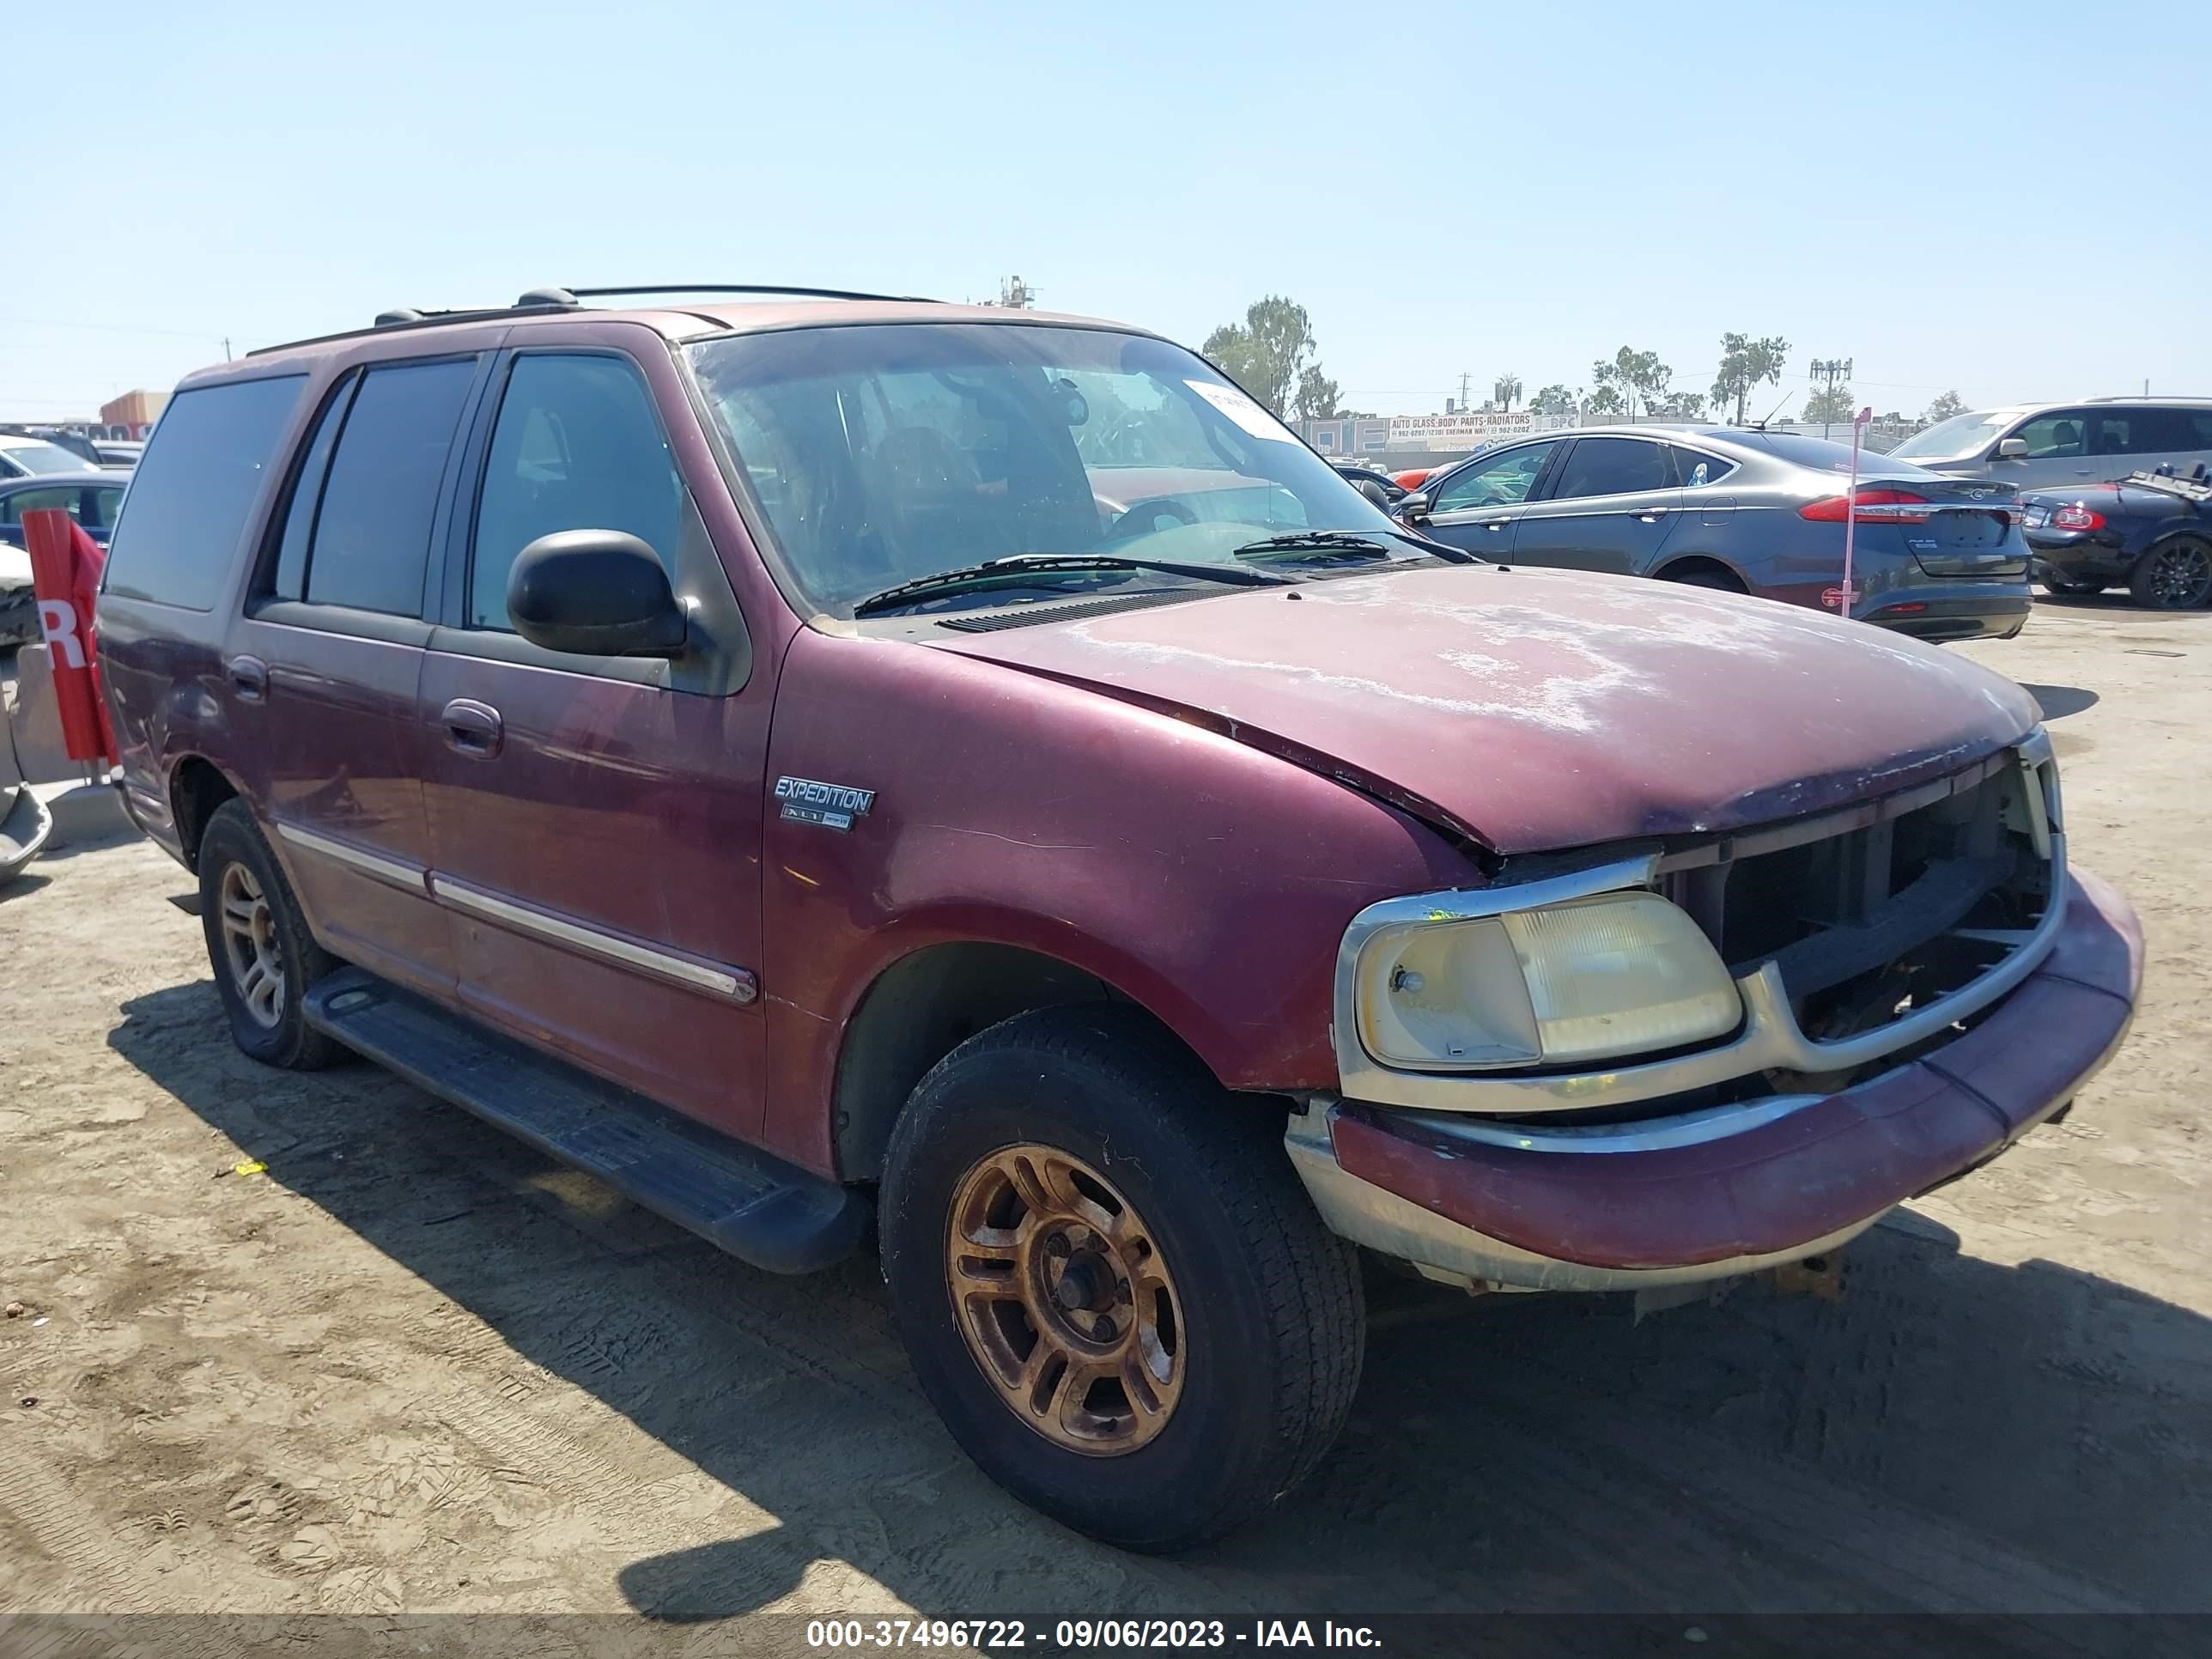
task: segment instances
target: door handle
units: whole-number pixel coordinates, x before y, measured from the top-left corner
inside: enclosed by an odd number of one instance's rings
[[[264,661],[250,655],[241,655],[230,659],[225,665],[233,693],[240,702],[258,703],[266,701],[269,687],[269,669]]]
[[[1635,514],[1640,521],[1646,523],[1655,523],[1664,518],[1671,509],[1662,506],[1647,508]]]
[[[462,698],[447,702],[441,714],[448,747],[471,758],[491,758],[500,752],[503,741],[503,723],[498,710],[475,700]]]
[[[1510,528],[1511,521],[1498,521],[1486,524],[1482,527],[1486,531],[1492,532],[1501,532]]]

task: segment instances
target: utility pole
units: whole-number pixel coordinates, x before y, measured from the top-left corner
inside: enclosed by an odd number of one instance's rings
[[[1468,409],[1468,404],[1471,374],[1466,371],[1462,371],[1460,381],[1459,409],[1463,412]]]
[[[222,341],[227,362],[232,361],[232,349],[230,337],[223,337]]]
[[[1827,397],[1824,401],[1824,417],[1828,414],[1828,405],[1832,400],[1832,394],[1838,381],[1848,382],[1853,372],[1853,360],[1816,360],[1810,366],[1810,378],[1816,380],[1826,378]],[[1829,436],[1830,422],[1823,418],[1823,440]]]

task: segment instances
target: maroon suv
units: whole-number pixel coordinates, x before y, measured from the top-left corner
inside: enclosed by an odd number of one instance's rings
[[[1360,1372],[1363,1249],[1471,1291],[1628,1290],[1652,1294],[1830,1254],[1897,1203],[1970,1170],[2064,1106],[2121,1039],[2140,981],[2140,935],[2124,902],[2067,861],[2056,769],[2033,701],[2011,683],[1914,641],[1753,598],[1480,562],[1401,528],[1204,361],[1142,331],[1027,313],[807,295],[613,310],[542,289],[511,309],[423,316],[266,352],[187,379],[139,466],[108,563],[100,632],[133,816],[197,875],[216,983],[238,1043],[269,1063],[306,1068],[358,1050],[767,1269],[819,1269],[878,1237],[891,1303],[923,1386],[975,1459],[1025,1500],[1109,1541],[1170,1550],[1219,1533],[1291,1486],[1331,1443]]]

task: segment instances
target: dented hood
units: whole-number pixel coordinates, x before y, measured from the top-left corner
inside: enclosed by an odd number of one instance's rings
[[[1373,793],[1506,854],[1563,848],[1648,836],[1718,831],[1838,806],[1942,775],[2020,738],[2040,717],[2033,699],[2013,683],[1937,647],[1790,605],[1679,585],[1564,571],[1486,566],[1407,570],[1223,594],[1170,605],[982,633],[939,632],[931,643],[1188,718]]]

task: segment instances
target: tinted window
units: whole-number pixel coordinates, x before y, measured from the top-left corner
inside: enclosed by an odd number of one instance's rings
[[[2009,434],[2026,441],[2026,459],[2077,458],[2087,453],[2087,413],[2081,410],[2071,410],[2040,416],[2026,423]]]
[[[403,616],[421,615],[431,526],[440,483],[463,403],[477,366],[473,360],[374,368],[366,372],[341,428],[328,472],[308,553],[305,597],[308,601]]]
[[[1669,489],[1675,483],[1667,446],[1639,439],[1613,437],[1580,438],[1568,456],[1552,499],[1560,500]]]
[[[2151,455],[2188,452],[2212,447],[2212,410],[2202,412],[2181,408],[2130,408],[2124,411],[2100,412],[2091,416],[2091,453],[2100,455]]]
[[[307,551],[331,451],[360,381],[358,374],[345,378],[326,404],[313,437],[293,480],[286,508],[277,562],[270,589],[271,598],[296,600],[303,596]]]
[[[1447,512],[1495,505],[1508,505],[1523,502],[1559,441],[1555,440],[1517,447],[1478,461],[1453,476],[1432,501],[1432,512]]]
[[[276,447],[305,381],[294,375],[207,386],[182,392],[171,399],[130,485],[131,510],[118,528],[106,568],[106,592],[203,611],[211,609],[222,591],[249,513],[269,471],[277,462]]]
[[[0,523],[19,526],[25,513],[40,509],[60,508],[69,512],[73,518],[80,516],[80,504],[82,492],[77,487],[59,486],[48,488],[19,490],[0,499]]]
[[[94,515],[91,522],[103,526],[111,526],[116,521],[125,491],[119,488],[101,488],[93,490]]]
[[[493,434],[479,501],[469,605],[470,626],[507,629],[505,597],[508,572],[519,550],[541,536],[570,529],[611,529],[638,537],[671,563],[684,521],[685,492],[642,380],[633,366],[612,357],[526,355],[514,360]]]

